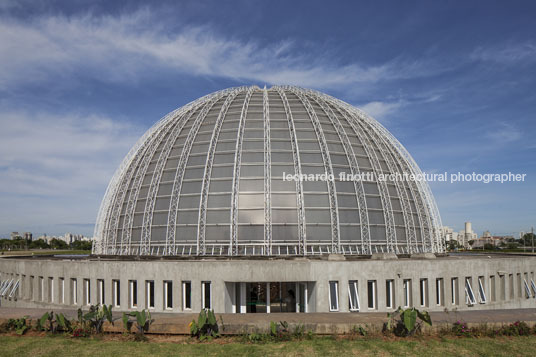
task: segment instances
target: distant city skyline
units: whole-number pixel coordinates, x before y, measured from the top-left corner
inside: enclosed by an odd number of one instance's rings
[[[31,231],[35,235],[71,232],[92,236],[97,212],[108,183],[123,157],[145,131],[167,113],[203,95],[231,86],[289,84],[317,89],[353,104],[380,121],[408,150],[422,170],[428,173],[514,173],[527,175],[524,182],[488,183],[430,183],[444,224],[459,232],[468,220],[479,235],[487,230],[497,235],[515,234],[536,225],[536,144],[536,42],[535,3],[526,0],[513,3],[478,1],[468,3],[392,2],[326,2],[238,1],[224,4],[215,1],[161,2],[155,5],[144,2],[51,2],[5,1],[0,7],[0,235],[8,236],[13,231]]]

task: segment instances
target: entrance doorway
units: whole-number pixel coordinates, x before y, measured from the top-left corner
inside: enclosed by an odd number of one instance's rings
[[[299,312],[301,313],[310,312],[309,303],[314,282],[250,282],[244,283],[236,282],[234,283],[228,283],[232,308],[232,312],[239,313],[274,313]]]

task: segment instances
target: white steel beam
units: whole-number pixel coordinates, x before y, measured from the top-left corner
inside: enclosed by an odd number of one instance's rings
[[[270,123],[269,110],[268,95],[265,87],[264,86],[263,95],[263,107],[264,149],[264,241],[265,253],[267,255],[271,255],[272,233],[272,219],[271,196],[271,146]]]
[[[295,173],[298,177],[302,177],[301,164],[298,144],[296,130],[292,113],[287,97],[283,88],[276,86],[275,88],[282,100],[285,111],[290,134],[291,143],[293,154],[293,161]],[[303,184],[301,180],[296,180],[297,216],[298,214],[298,243],[299,249],[298,254],[303,255],[307,254],[306,223],[304,205]]]
[[[239,93],[245,89],[243,87],[235,90],[228,95],[221,108],[214,127],[207,156],[203,179],[200,201],[198,225],[197,250],[197,255],[206,255],[206,250],[205,238],[206,232],[206,212],[208,200],[208,194],[213,163],[217,144],[220,132],[229,107]]]
[[[308,91],[308,95],[314,99],[316,103],[320,106],[333,125],[340,139],[340,141],[343,146],[350,168],[352,176],[358,175],[361,171],[345,129],[340,122],[339,118],[333,111],[329,104],[314,91]],[[355,189],[360,221],[360,237],[363,254],[368,254],[371,252],[370,243],[370,231],[364,187],[362,180],[353,180],[354,188]]]
[[[322,128],[315,111],[305,93],[302,89],[295,87],[287,87],[289,91],[290,91],[296,95],[302,103],[308,114],[318,139],[321,151],[325,172],[329,177],[333,177],[333,169],[327,143]],[[332,234],[331,238],[332,244],[332,253],[338,253],[340,249],[340,233],[338,211],[337,197],[335,183],[329,179],[325,182],[327,183],[330,208],[331,230]]]
[[[226,95],[228,95],[231,90],[225,90],[218,93],[208,101],[196,118],[189,131],[181,153],[175,174],[170,203],[170,207],[168,215],[168,220],[166,236],[166,244],[174,253],[176,245],[176,223],[178,211],[179,197],[181,191],[184,174],[191,149],[199,128],[210,110],[219,99]]]
[[[250,88],[247,92],[244,101],[241,112],[239,125],[237,133],[237,137],[235,153],[235,157],[233,171],[232,196],[231,199],[231,214],[230,237],[229,255],[238,255],[238,210],[239,188],[243,140],[246,116],[248,111],[249,103],[253,92],[253,88]]]

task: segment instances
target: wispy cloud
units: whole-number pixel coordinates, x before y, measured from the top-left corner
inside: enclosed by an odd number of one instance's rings
[[[7,195],[17,194],[33,196],[68,196],[76,192],[89,192],[102,189],[110,178],[116,166],[141,134],[143,129],[128,124],[97,116],[65,115],[61,116],[19,112],[11,112],[0,114],[0,153],[0,192]]]
[[[367,103],[359,107],[365,112],[370,115],[374,118],[381,121],[385,121],[387,116],[397,111],[401,107],[405,104],[405,101],[399,100],[394,102],[389,102],[375,101]]]
[[[471,53],[470,57],[472,60],[492,62],[504,64],[508,65],[518,63],[525,61],[534,62],[536,61],[536,44],[532,42],[526,42],[522,43],[504,44],[488,47],[478,47]]]
[[[301,52],[291,39],[269,44],[262,44],[253,40],[245,42],[234,38],[228,38],[216,33],[208,26],[184,27],[178,32],[169,32],[166,23],[156,23],[154,14],[146,9],[116,17],[87,15],[74,17],[54,16],[45,16],[23,21],[5,17],[0,25],[0,88],[5,88],[21,82],[46,80],[53,76],[67,76],[73,73],[91,74],[104,81],[128,81],[137,79],[157,68],[173,69],[177,72],[230,78],[240,80],[248,79],[266,83],[283,83],[326,88],[337,86],[425,76],[435,73],[440,67],[432,68],[422,61],[396,58],[385,63],[374,65],[364,65],[356,62],[342,65],[334,58],[324,54]]]
[[[500,122],[493,126],[490,130],[486,132],[486,137],[492,140],[494,144],[508,144],[514,141],[519,140],[522,136],[521,130],[511,124],[503,122]]]

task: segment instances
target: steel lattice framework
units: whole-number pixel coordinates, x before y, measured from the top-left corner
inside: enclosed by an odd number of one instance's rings
[[[168,114],[147,131],[126,156],[110,182],[100,207],[95,228],[94,255],[314,255],[330,253],[361,255],[384,252],[407,254],[427,252],[440,253],[446,250],[441,230],[441,218],[429,186],[424,180],[377,180],[381,174],[423,175],[414,160],[397,139],[375,120],[353,106],[320,92],[289,86],[275,86],[269,89],[252,86],[226,89],[203,97]],[[359,174],[372,174],[373,180],[354,179]],[[352,175],[354,180],[346,181],[336,174]],[[310,179],[320,173],[325,174],[319,181]]]

